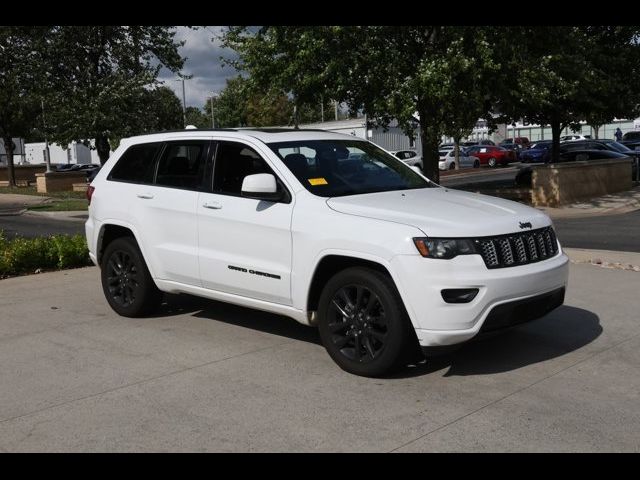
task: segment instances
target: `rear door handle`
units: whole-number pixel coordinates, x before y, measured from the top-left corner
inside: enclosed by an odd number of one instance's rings
[[[154,197],[154,195],[153,194],[145,193],[140,193],[142,194],[137,194],[137,197],[143,199],[153,199]]]
[[[203,205],[204,208],[213,209],[221,209],[223,205],[217,202],[207,202],[203,203]]]

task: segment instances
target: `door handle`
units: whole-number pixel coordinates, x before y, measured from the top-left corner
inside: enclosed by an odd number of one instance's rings
[[[213,209],[221,209],[223,205],[217,202],[205,202],[203,205],[204,208]]]
[[[154,197],[154,195],[153,194],[145,193],[140,193],[142,194],[137,194],[137,197],[143,199],[153,199]]]

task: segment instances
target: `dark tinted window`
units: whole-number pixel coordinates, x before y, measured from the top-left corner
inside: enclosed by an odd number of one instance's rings
[[[145,144],[134,145],[128,148],[120,158],[108,176],[108,180],[112,180],[135,183],[152,183],[155,167],[155,158],[162,144],[160,143],[149,143]]]
[[[193,190],[199,189],[203,184],[204,171],[207,158],[207,152],[208,142],[195,141],[185,142],[173,142],[167,143],[166,147],[158,164],[156,180],[156,185],[182,188]]]
[[[242,184],[245,177],[252,174],[267,173],[273,174],[273,172],[264,160],[250,147],[240,143],[232,142],[221,142],[218,144],[215,161],[214,184],[213,192],[240,196]],[[279,190],[283,188],[276,175]]]

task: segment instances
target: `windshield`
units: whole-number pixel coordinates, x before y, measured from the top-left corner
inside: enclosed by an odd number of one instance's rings
[[[298,141],[270,143],[269,146],[310,193],[325,197],[341,196],[388,191],[436,187],[430,183],[397,158],[388,154],[370,142],[352,140],[304,140]]]

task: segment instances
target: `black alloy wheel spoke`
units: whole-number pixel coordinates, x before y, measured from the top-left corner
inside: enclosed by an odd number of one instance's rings
[[[364,285],[346,285],[337,291],[331,301],[328,313],[329,316],[327,326],[335,348],[339,350],[341,354],[355,362],[364,363],[377,359],[384,348],[387,340],[387,324],[383,305],[377,294]]]

